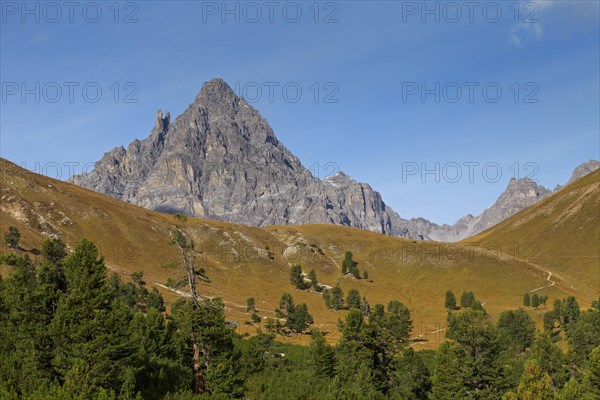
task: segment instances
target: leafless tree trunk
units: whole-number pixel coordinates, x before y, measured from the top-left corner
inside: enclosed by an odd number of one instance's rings
[[[176,245],[179,250],[182,260],[182,266],[185,270],[187,277],[189,291],[192,303],[192,310],[195,311],[200,307],[199,298],[196,289],[195,251],[193,242],[180,225],[176,224],[172,229],[171,234],[171,244]],[[207,392],[205,381],[204,373],[201,366],[201,344],[202,340],[194,324],[193,318],[191,324],[191,332],[193,351],[193,365],[194,387],[195,393],[201,394]],[[185,217],[176,214],[175,219],[185,222]]]

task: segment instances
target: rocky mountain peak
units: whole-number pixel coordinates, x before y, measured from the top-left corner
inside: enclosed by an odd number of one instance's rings
[[[394,211],[385,206],[379,194],[367,185],[354,181],[344,173],[339,173],[325,181],[314,178],[293,154],[278,141],[267,121],[243,99],[235,95],[232,89],[222,79],[213,79],[203,85],[193,104],[172,122],[168,114],[157,112],[155,126],[147,139],[133,141],[127,150],[119,148],[108,153],[97,163],[91,173],[72,177],[72,182],[82,186],[146,208],[257,226],[318,223],[340,224],[398,236],[417,235],[414,231],[403,226],[404,221]]]
[[[231,87],[223,80],[218,77],[207,82],[205,82],[195,99],[194,104],[209,109],[216,109],[223,108],[224,106],[228,108],[233,107],[237,109],[237,106],[240,100]]]
[[[571,177],[567,183],[568,184],[594,171],[600,168],[600,162],[595,160],[590,160],[586,162],[579,165],[573,172]]]
[[[257,110],[235,94],[229,85],[221,79],[214,79],[205,83],[191,105],[172,122],[168,112],[157,111],[154,127],[146,139],[132,141],[127,149],[121,146],[109,151],[94,165],[94,171],[71,177],[71,181],[81,186],[146,208],[257,226],[320,223],[339,224],[407,238],[446,241],[460,240],[482,231],[549,195],[550,191],[528,178],[512,179],[495,204],[477,216],[467,215],[452,225],[438,225],[423,218],[405,220],[384,203],[380,194],[365,183],[357,182],[341,171],[323,180],[316,179],[287,148],[278,141],[268,123]],[[576,169],[573,176],[581,176],[597,167],[598,162],[590,161]]]
[[[323,180],[323,182],[336,186],[345,185],[356,182],[349,176],[343,172],[339,171],[334,174],[327,177]]]
[[[522,196],[529,196],[527,197],[536,196],[545,196],[552,192],[548,189],[540,185],[528,177],[525,177],[520,179],[511,178],[511,179],[507,187],[498,200],[505,199],[512,199],[515,195]]]

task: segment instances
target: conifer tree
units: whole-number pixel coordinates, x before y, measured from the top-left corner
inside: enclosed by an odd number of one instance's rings
[[[461,370],[460,350],[457,346],[449,342],[444,342],[439,347],[435,354],[435,359],[434,368],[432,376],[432,385],[431,400],[461,400],[467,398],[464,388],[463,379],[469,377],[463,377]]]
[[[120,299],[111,298],[106,281],[106,270],[103,259],[98,257],[97,246],[83,238],[65,262],[65,274],[68,289],[64,297],[59,300],[51,328],[55,345],[54,365],[65,381],[65,389],[73,396],[91,397],[99,387],[110,388],[120,392],[123,388],[124,380],[130,370],[130,359],[133,353],[133,344],[128,340],[127,329],[132,316],[130,311]]]
[[[186,229],[187,217],[180,214],[175,214],[175,223],[171,228],[170,235],[171,235],[169,243],[178,249],[181,259],[181,268],[185,274],[187,282],[187,287],[190,294],[191,308],[190,313],[195,315],[200,308],[200,297],[197,292],[197,279],[208,280],[203,269],[197,269],[195,263],[195,257],[196,253],[194,243]],[[189,333],[192,341],[194,386],[194,392],[201,394],[206,392],[206,386],[204,369],[201,363],[202,353],[205,346],[203,342],[203,338],[200,333],[200,328],[194,315],[190,317]]]
[[[461,308],[468,308],[472,307],[475,300],[475,298],[473,292],[469,291],[465,291],[461,296],[461,298],[460,302]]]
[[[296,264],[292,266],[290,273],[290,282],[295,288],[300,289],[304,289],[305,287],[303,278],[302,274],[302,270],[300,265]]]
[[[312,270],[310,271],[308,277],[314,290],[318,292],[321,291],[321,288],[318,282],[316,273],[314,269],[310,269]]]
[[[253,313],[256,311],[255,304],[255,299],[252,297],[251,297],[247,299],[247,312]]]
[[[454,294],[451,290],[447,290],[446,293],[445,304],[445,308],[450,309],[455,309],[457,304],[456,302],[456,298]]]
[[[534,293],[531,298],[531,306],[535,309],[537,309],[538,308],[540,304],[540,300],[538,295],[535,293]]]
[[[21,235],[18,229],[19,228],[17,228],[13,226],[9,226],[8,231],[5,235],[4,237],[4,241],[7,246],[14,249],[18,248]]]
[[[409,347],[404,350],[402,357],[395,360],[395,369],[392,375],[392,381],[389,393],[391,398],[412,399],[427,399],[431,388],[431,380],[429,371],[420,356],[411,348]]]
[[[312,335],[309,349],[311,358],[311,365],[316,376],[319,377],[333,377],[335,373],[335,349],[326,343],[324,336],[321,332],[315,331]]]
[[[335,311],[342,309],[344,306],[344,295],[342,290],[340,286],[335,286],[331,291],[331,306]]]
[[[525,293],[523,301],[523,303],[525,307],[529,307],[531,306],[531,302],[530,295],[529,293]]]
[[[537,360],[531,360],[526,363],[525,368],[516,392],[509,392],[504,396],[504,400],[556,400],[557,398],[556,394],[555,394],[552,381],[549,375],[541,370]]]
[[[326,289],[323,290],[323,297],[324,303],[327,308],[331,308],[333,307],[332,302],[332,297],[331,290],[326,288]]]
[[[357,290],[353,288],[349,291],[347,296],[346,303],[349,309],[355,308],[356,309],[361,309],[361,298],[359,293],[358,290]]]

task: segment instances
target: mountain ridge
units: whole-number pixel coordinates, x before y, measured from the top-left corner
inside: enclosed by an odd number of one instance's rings
[[[268,123],[254,107],[238,96],[224,80],[217,78],[205,83],[189,107],[172,122],[169,112],[157,111],[155,125],[146,139],[132,141],[126,150],[122,145],[104,154],[90,173],[72,176],[69,182],[150,209],[257,226],[325,223],[355,227],[393,236],[440,241],[459,241],[488,228],[547,196],[551,191],[525,178],[511,181],[496,203],[477,216],[467,215],[451,225],[439,225],[424,218],[404,219],[384,202],[380,193],[366,183],[357,182],[341,171],[320,181],[278,139]]]

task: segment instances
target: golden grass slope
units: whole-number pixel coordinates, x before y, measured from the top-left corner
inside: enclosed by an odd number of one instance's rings
[[[565,286],[578,293],[586,305],[593,300],[600,298],[600,170],[597,170],[563,188],[551,196],[472,238],[463,241],[463,243],[493,243],[520,253],[530,262],[552,273],[556,277],[564,282]]]
[[[197,264],[206,270],[212,282],[200,284],[199,293],[208,296],[221,296],[225,302],[228,319],[241,322],[249,319],[245,306],[247,297],[254,297],[261,316],[272,316],[282,293],[290,291],[297,303],[306,302],[319,327],[333,333],[338,320],[344,313],[326,309],[320,294],[296,290],[288,283],[291,264],[300,264],[305,272],[315,269],[320,282],[332,286],[339,282],[345,292],[354,287],[367,298],[371,305],[397,299],[405,303],[413,312],[414,336],[429,340],[420,345],[431,347],[442,340],[447,311],[443,308],[445,291],[451,288],[459,297],[463,290],[471,290],[495,318],[504,309],[521,307],[523,293],[544,286],[540,293],[549,295],[550,300],[572,294],[586,300],[590,293],[559,279],[551,288],[544,268],[504,252],[490,251],[468,244],[449,244],[415,241],[387,236],[357,229],[331,225],[270,227],[265,229],[200,219],[189,219],[188,227],[194,238],[198,252]],[[4,235],[10,225],[18,226],[22,234],[22,247],[28,251],[37,248],[45,236],[58,235],[72,247],[83,236],[98,244],[108,267],[126,278],[133,272],[143,271],[148,285],[158,287],[169,303],[180,295],[163,286],[173,271],[162,267],[166,264],[179,261],[175,250],[168,245],[168,233],[174,216],[144,209],[67,183],[29,172],[0,158],[0,235]],[[369,281],[340,276],[340,265],[346,250],[352,251],[361,271],[368,270],[370,277]],[[588,212],[586,202],[575,214]],[[541,321],[541,313],[532,311],[537,321]],[[337,335],[331,334],[328,339],[335,341]],[[2,244],[2,252],[10,251]]]

